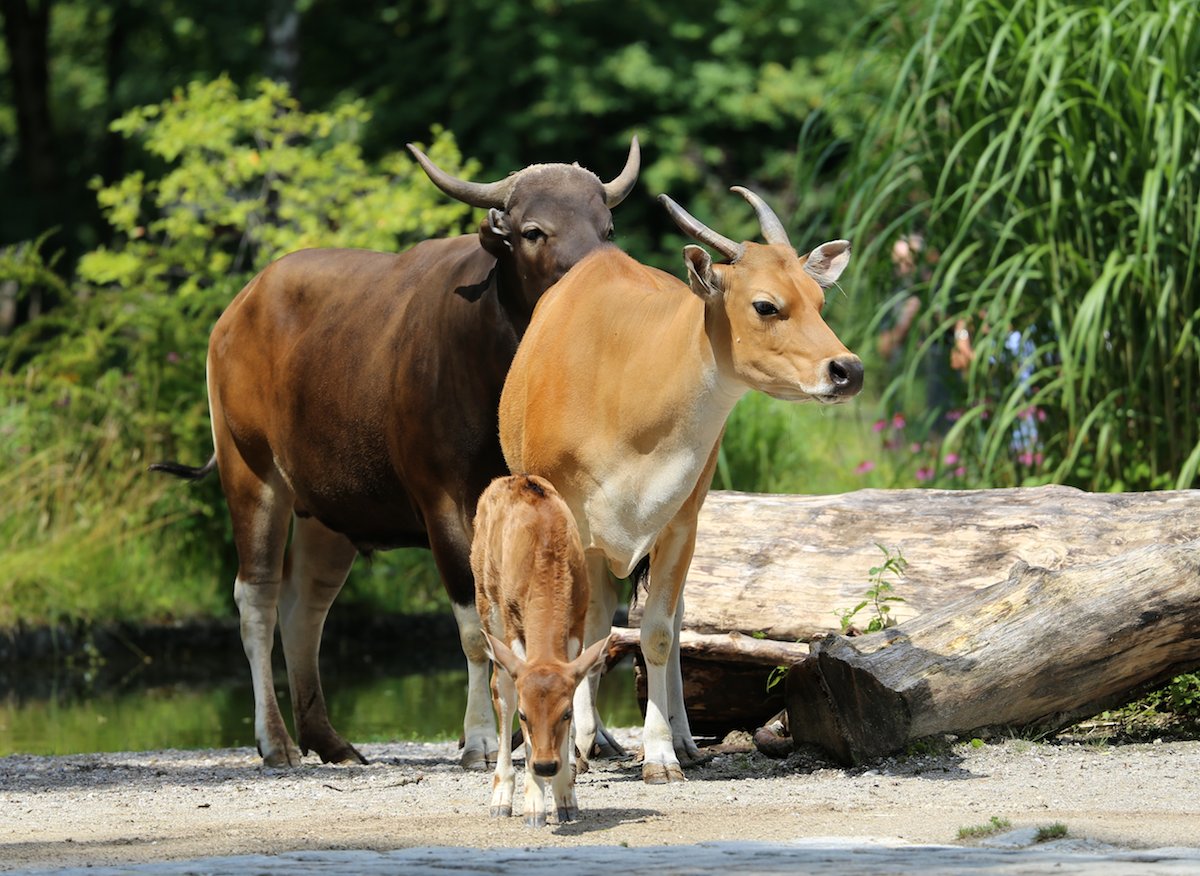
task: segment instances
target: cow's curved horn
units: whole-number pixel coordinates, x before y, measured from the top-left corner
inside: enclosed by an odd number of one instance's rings
[[[638,176],[640,168],[640,149],[638,139],[634,134],[631,142],[626,164],[624,168],[618,176],[611,181],[603,184],[606,206],[611,209],[621,203],[632,190]]]
[[[657,199],[667,210],[671,217],[682,231],[696,240],[712,247],[731,261],[736,261],[743,253],[745,247],[714,231],[701,223],[665,194],[660,194]]]
[[[478,207],[503,209],[508,195],[516,178],[512,176],[493,183],[479,183],[463,180],[453,176],[441,169],[419,149],[413,143],[408,143],[407,147],[433,183],[446,194],[462,202]]]
[[[763,236],[768,244],[779,244],[791,246],[785,227],[776,214],[762,198],[747,188],[740,186],[733,186],[730,190],[743,196],[752,206],[756,212]]]

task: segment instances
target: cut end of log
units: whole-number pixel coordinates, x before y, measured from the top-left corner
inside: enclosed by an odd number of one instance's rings
[[[884,686],[870,673],[821,652],[818,647],[815,653],[791,669],[787,678],[786,699],[789,722],[795,744],[816,744],[842,764],[853,765],[890,753],[903,746],[908,739],[911,720],[908,707],[902,696]]]

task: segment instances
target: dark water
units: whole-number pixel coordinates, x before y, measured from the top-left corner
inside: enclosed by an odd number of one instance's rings
[[[0,676],[0,756],[16,753],[47,754],[254,746],[253,703],[248,668],[234,631],[227,630],[205,643],[201,654],[185,648],[154,653],[129,640],[99,650],[74,642],[70,653],[52,661],[43,660],[6,668]],[[384,643],[371,636],[327,635],[322,655],[322,676],[333,725],[351,742],[457,739],[461,733],[467,681],[465,662],[451,628],[421,639],[397,630],[383,635]],[[618,666],[601,683],[600,710],[609,726],[632,726],[641,724],[630,666]],[[276,680],[281,708],[291,725],[284,669],[276,654]]]

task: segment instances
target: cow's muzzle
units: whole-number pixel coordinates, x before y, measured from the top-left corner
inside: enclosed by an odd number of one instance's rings
[[[833,395],[843,398],[847,398],[857,394],[862,390],[864,379],[864,368],[860,359],[852,354],[831,359],[827,365],[829,380],[833,387]]]

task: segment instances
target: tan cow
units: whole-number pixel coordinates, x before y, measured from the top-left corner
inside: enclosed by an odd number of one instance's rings
[[[572,821],[578,814],[571,760],[573,697],[583,678],[604,662],[607,636],[580,654],[588,602],[588,583],[580,538],[571,512],[548,481],[535,477],[519,475],[495,479],[479,499],[470,559],[476,583],[476,605],[495,667],[492,680],[493,697],[499,722],[499,754],[494,776],[491,815],[511,816],[514,785],[511,738],[513,707],[517,706],[526,749],[525,815],[528,826],[545,826],[545,779],[551,781],[559,822]]]
[[[649,670],[643,779],[655,783],[684,779],[679,763],[699,758],[683,703],[677,639],[683,612],[682,590],[694,547],[698,513],[709,488],[725,423],[737,400],[752,389],[789,401],[843,402],[861,391],[864,369],[821,318],[825,287],[834,283],[849,260],[850,244],[842,239],[822,244],[804,257],[797,257],[778,218],[755,193],[735,187],[755,207],[767,244],[736,243],[703,226],[665,195],[659,197],[681,229],[727,256],[728,264],[714,264],[706,251],[690,244],[683,250],[690,286],[661,271],[640,264],[613,246],[602,247],[586,257],[543,297],[516,354],[501,398],[501,444],[509,467],[551,480],[576,516],[593,589],[584,641],[595,641],[608,632],[617,597],[606,572],[625,578],[649,556],[649,581],[639,642]],[[588,753],[597,727],[591,685],[581,685],[575,701],[577,749]]]

